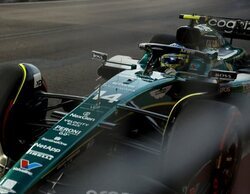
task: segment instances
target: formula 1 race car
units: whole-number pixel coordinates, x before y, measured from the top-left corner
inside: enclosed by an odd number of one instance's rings
[[[249,142],[250,126],[248,116],[250,108],[249,98],[250,88],[250,72],[247,65],[240,69],[237,63],[231,63],[233,70],[223,69],[228,65],[228,61],[218,57],[218,53],[212,53],[185,47],[183,45],[155,43],[141,43],[139,46],[145,53],[141,60],[133,59],[127,56],[118,55],[108,59],[108,55],[102,52],[92,51],[93,59],[101,61],[102,65],[97,72],[108,80],[87,97],[83,97],[49,93],[39,70],[32,64],[6,65],[0,66],[0,83],[2,87],[0,113],[1,170],[0,193],[84,193],[88,194],[105,193],[113,194],[122,193],[179,193],[229,193],[232,187],[244,147]]]

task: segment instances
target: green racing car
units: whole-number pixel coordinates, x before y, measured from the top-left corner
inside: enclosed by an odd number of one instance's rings
[[[126,56],[117,55],[109,59],[106,53],[92,51],[93,59],[101,61],[102,65],[98,70],[98,74],[108,80],[86,97],[49,93],[45,82],[39,70],[32,64],[6,65],[0,66],[0,83],[2,87],[0,98],[0,133],[1,151],[0,164],[1,170],[0,193],[57,193],[116,194],[159,193],[195,194],[216,193],[225,194],[231,191],[243,153],[249,143],[250,131],[249,115],[250,73],[245,50],[234,48],[218,33],[205,27],[207,21],[205,17],[184,15],[183,18],[191,19],[191,25],[179,28],[174,42],[165,42],[154,39],[147,43],[141,43],[138,47],[144,51],[143,57],[139,60]],[[240,20],[239,25],[246,24],[247,28],[234,27],[233,35],[238,38],[249,37],[248,20]],[[201,36],[199,41],[191,39],[194,30]],[[211,24],[223,25],[217,20],[209,20]],[[210,34],[201,34],[202,30],[208,31]],[[195,24],[204,20],[205,24]],[[205,46],[200,40],[204,41],[207,37]],[[57,102],[47,103],[52,100]]]
[[[167,44],[175,43],[182,46],[193,49],[200,50],[207,53],[218,53],[218,60],[223,60],[231,64],[228,68],[229,70],[238,68],[242,68],[249,65],[249,57],[244,49],[240,48],[237,48],[232,45],[233,39],[237,39],[250,40],[250,25],[249,20],[243,19],[227,18],[223,17],[205,16],[182,14],[178,17],[182,19],[190,20],[190,24],[186,26],[182,26],[177,29],[176,36],[169,35],[165,34],[158,34],[152,37],[150,42]]]

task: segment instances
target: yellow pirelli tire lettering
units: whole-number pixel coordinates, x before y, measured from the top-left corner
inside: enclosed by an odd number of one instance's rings
[[[165,136],[166,130],[172,116],[174,111],[176,108],[178,106],[183,102],[188,99],[192,97],[199,96],[206,94],[205,92],[202,92],[198,93],[193,93],[185,96],[178,101],[177,102],[173,107],[170,112],[168,119],[168,121],[167,121],[163,131],[163,137]]]
[[[25,82],[27,76],[27,72],[25,66],[23,64],[19,64],[19,65],[23,72],[23,78],[21,84],[19,88],[16,96],[13,102],[14,105],[22,89]]]

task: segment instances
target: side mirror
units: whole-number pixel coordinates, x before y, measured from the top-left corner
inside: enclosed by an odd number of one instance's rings
[[[92,51],[92,59],[98,61],[102,62],[103,64],[106,63],[108,56],[108,54],[102,52],[96,51]]]

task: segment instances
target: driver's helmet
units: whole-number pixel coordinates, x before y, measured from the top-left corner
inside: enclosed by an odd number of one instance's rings
[[[217,49],[221,47],[221,44],[218,38],[217,37],[211,38],[213,39],[205,37],[204,40],[205,40],[205,44],[206,48],[212,48]]]
[[[175,54],[171,53],[173,54],[165,54],[160,57],[160,62],[161,68],[169,69],[173,69],[177,70],[181,67],[182,67],[189,62],[188,61],[187,55],[183,54],[179,54],[173,53]]]

